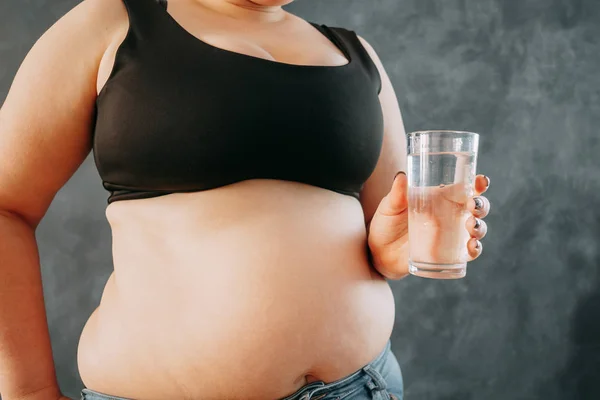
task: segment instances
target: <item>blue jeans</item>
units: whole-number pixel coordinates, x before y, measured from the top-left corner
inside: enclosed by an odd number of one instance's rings
[[[397,360],[391,350],[391,342],[388,341],[383,351],[372,361],[357,371],[345,377],[329,383],[318,381],[309,383],[281,400],[403,400],[403,381],[401,371]],[[84,388],[81,394],[81,400],[131,400],[118,397],[107,395]]]

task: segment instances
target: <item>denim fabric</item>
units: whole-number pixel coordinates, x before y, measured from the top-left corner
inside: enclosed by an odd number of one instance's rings
[[[396,358],[391,350],[391,344],[389,340],[382,352],[372,361],[354,373],[335,381],[328,383],[321,381],[312,382],[304,386],[291,395],[280,400],[403,400],[403,381],[400,367]],[[132,400],[104,394],[85,388],[81,392],[81,400]]]
[[[321,381],[311,382],[283,400],[403,400],[403,380],[401,370],[397,360],[391,349],[391,341],[388,341],[382,352],[372,361],[357,371],[345,377],[330,383],[325,383]]]

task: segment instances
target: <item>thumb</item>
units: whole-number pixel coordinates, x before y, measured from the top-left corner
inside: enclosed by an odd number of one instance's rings
[[[378,212],[387,216],[394,216],[402,213],[407,209],[408,205],[407,193],[408,189],[408,180],[406,174],[402,172],[397,173],[394,179],[392,187],[389,193],[382,200],[378,209]]]

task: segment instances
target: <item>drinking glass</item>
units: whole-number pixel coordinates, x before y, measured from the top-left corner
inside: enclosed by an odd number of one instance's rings
[[[409,252],[409,272],[416,276],[438,279],[456,279],[465,277],[468,257],[467,244],[470,238],[466,223],[471,214],[467,207],[467,201],[473,196],[479,137],[478,133],[445,130],[414,131],[407,134],[408,160],[408,172]]]

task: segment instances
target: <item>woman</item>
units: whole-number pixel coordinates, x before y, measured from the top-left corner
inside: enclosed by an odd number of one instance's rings
[[[85,325],[78,346],[78,365],[84,385],[83,399],[401,399],[403,379],[389,342],[395,315],[393,296],[386,279],[399,279],[407,274],[406,195],[405,150],[403,123],[392,85],[371,45],[351,31],[309,23],[281,9],[289,0],[133,0],[84,0],[41,36],[20,67],[0,115],[0,327],[0,390],[4,399],[64,399],[57,385],[45,317],[35,231],[55,195],[92,150],[104,186],[109,192],[106,215],[112,229],[114,268],[98,306]],[[480,196],[471,200],[469,255],[479,257],[489,202]],[[477,176],[476,191],[480,195],[490,183],[484,176]]]

